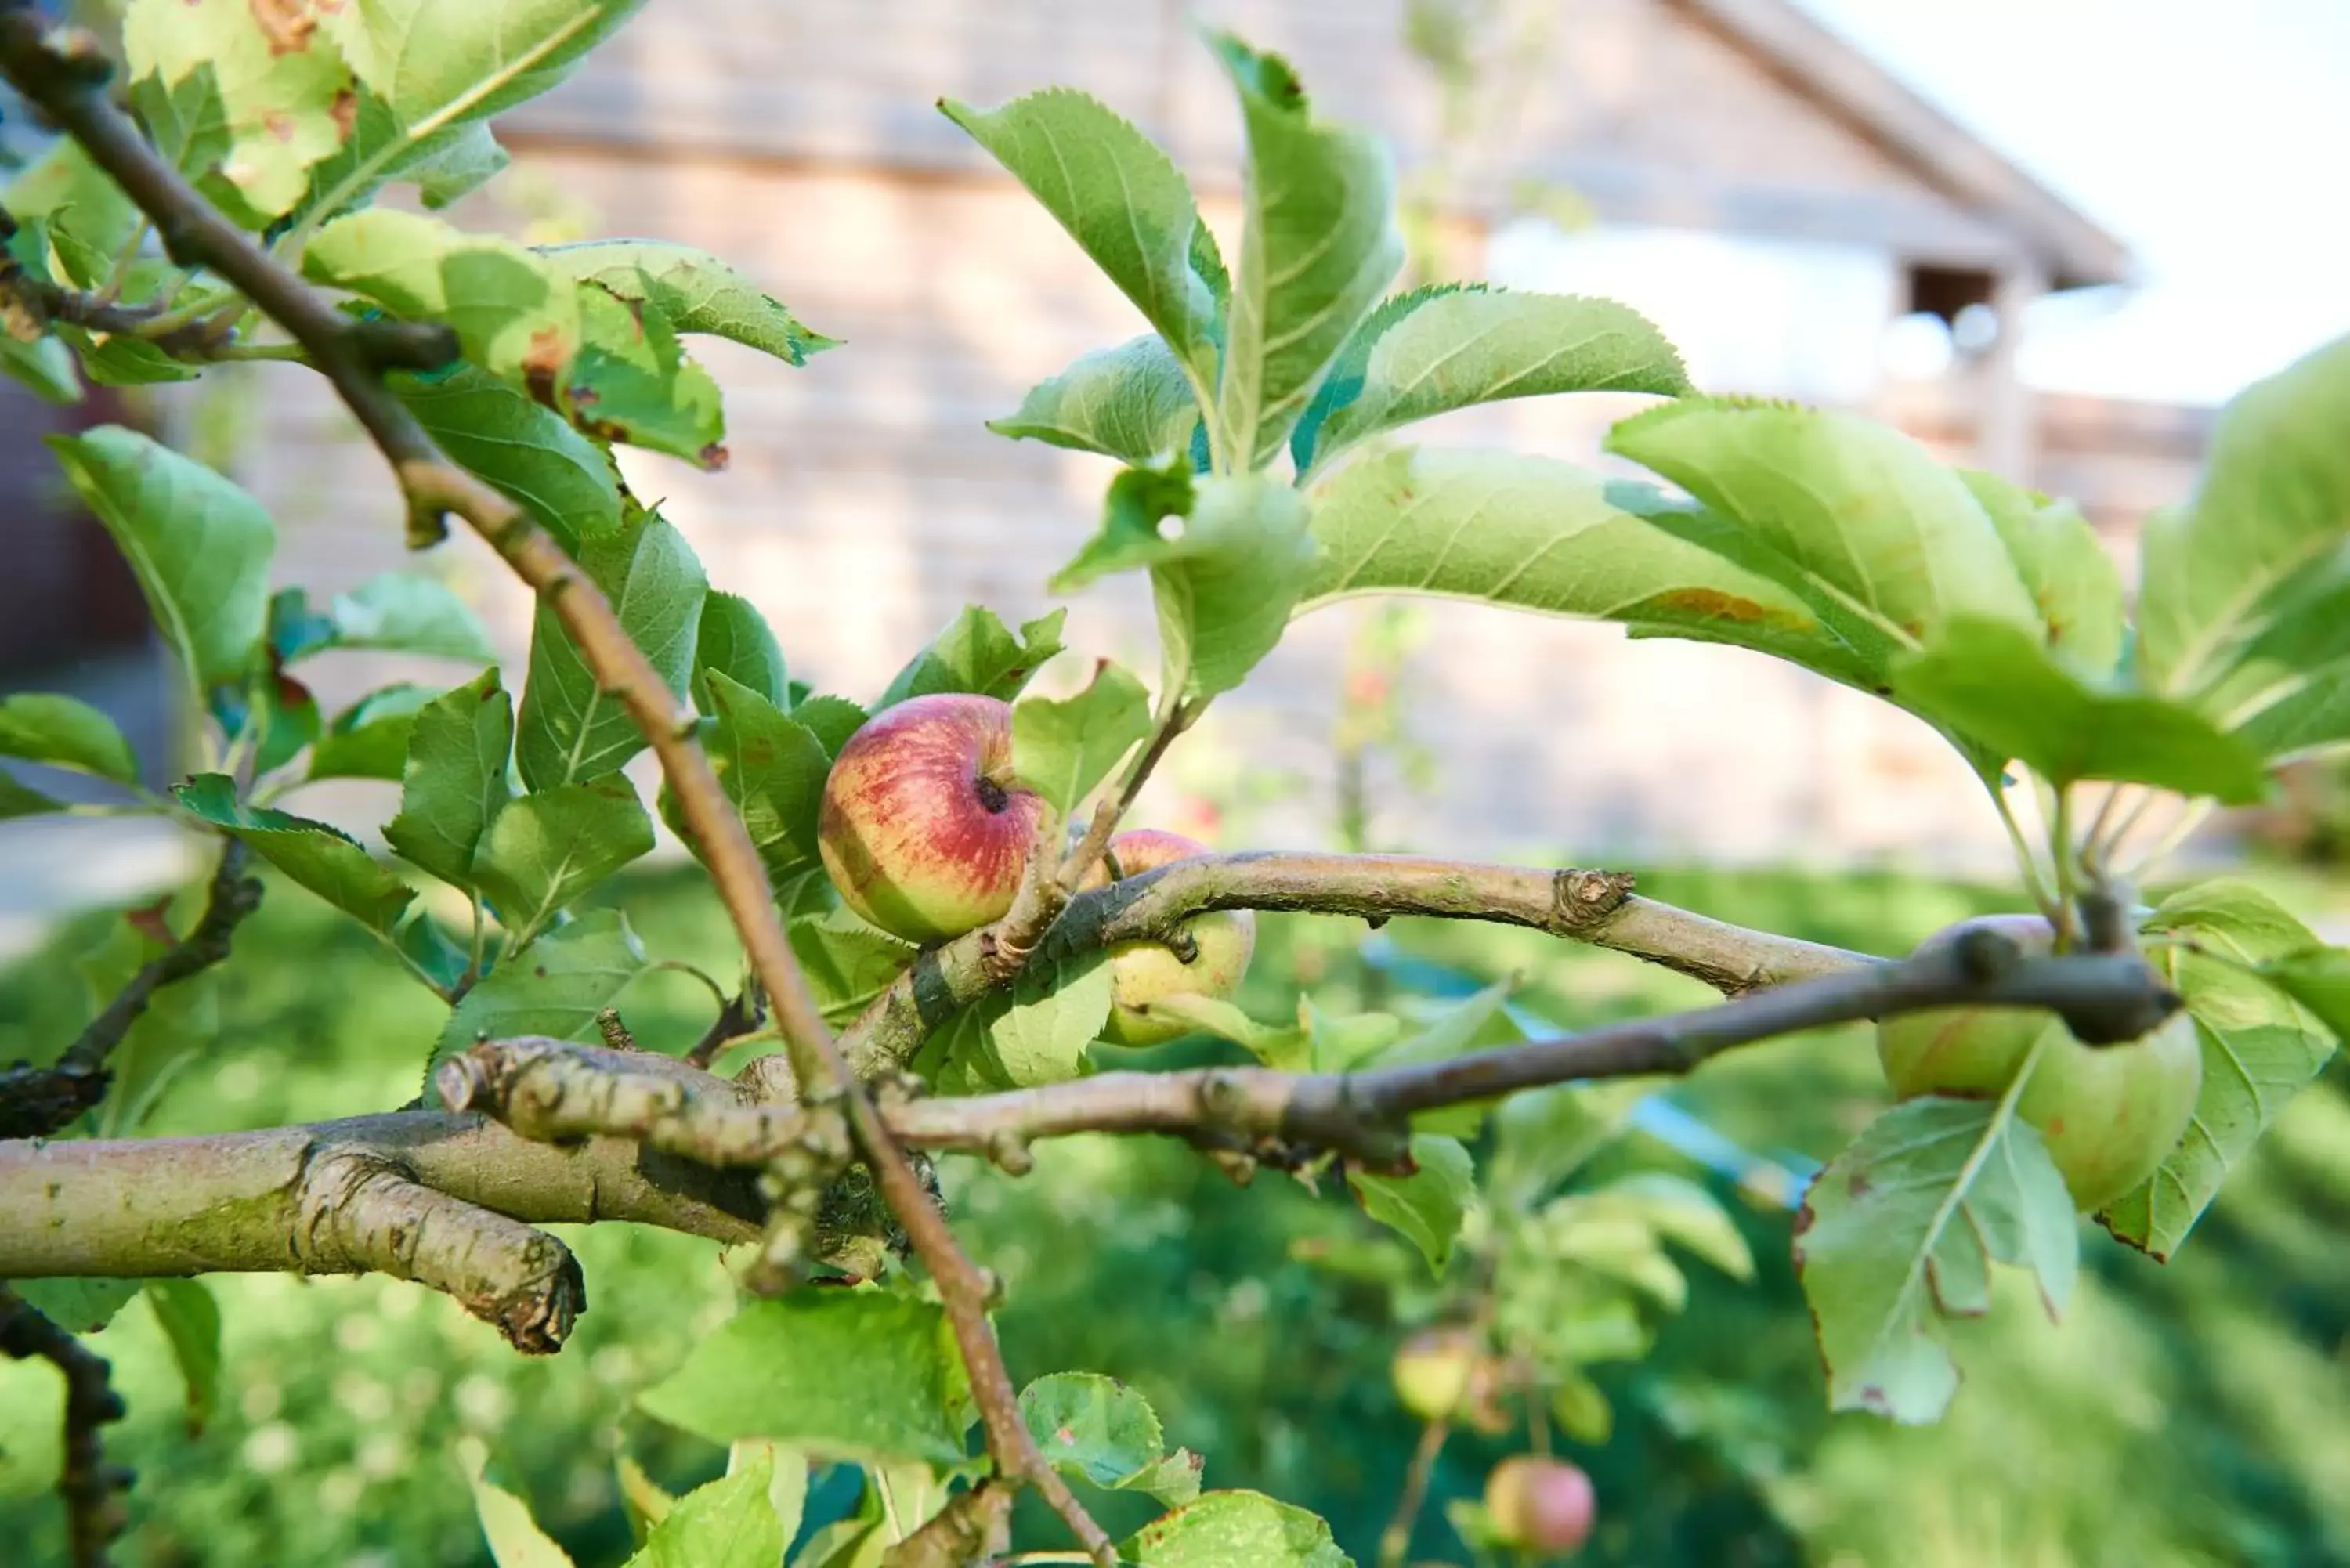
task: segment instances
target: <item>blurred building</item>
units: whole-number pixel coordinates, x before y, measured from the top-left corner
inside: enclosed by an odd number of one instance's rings
[[[763,606],[801,676],[850,695],[870,695],[920,641],[971,599],[1021,616],[1047,607],[1042,583],[1091,528],[1107,464],[986,432],[1032,383],[1141,325],[1055,223],[932,107],[942,95],[985,106],[1050,83],[1089,89],[1171,149],[1227,246],[1237,227],[1241,131],[1226,82],[1191,29],[1194,13],[1290,56],[1323,112],[1388,136],[1413,191],[1434,195],[1446,265],[1521,287],[1615,294],[1649,311],[1684,348],[1700,385],[1858,407],[1891,417],[1941,451],[2078,498],[2126,561],[2143,513],[2187,493],[2207,434],[2201,411],[2032,394],[2015,379],[2013,348],[2027,308],[2047,295],[2124,284],[2129,259],[2097,226],[1783,0],[1607,0],[1438,6],[1414,0],[660,0],[563,88],[499,123],[516,167],[456,217],[544,238],[641,234],[702,246],[735,263],[843,347],[795,371],[721,342],[695,346],[727,390],[732,465],[715,475],[632,454],[630,477],[688,532],[717,583]],[[1922,724],[1759,657],[1468,606],[1440,604],[1412,671],[1417,731],[1442,757],[1435,792],[1385,822],[1386,836],[1433,851],[1632,857],[1886,855],[1988,866],[2005,855],[1998,826],[1962,766]],[[329,592],[402,560],[397,504],[379,462],[313,378],[261,366],[241,474],[280,518],[286,577]],[[1351,608],[1313,615],[1215,719],[1227,747],[1311,783],[1248,836],[1293,842],[1327,831],[1328,733]],[[1627,399],[1501,404],[1426,426],[1419,440],[1501,444],[1585,460]],[[1148,592],[1128,581],[1090,590],[1072,604],[1072,645],[1153,666]],[[478,548],[460,542],[436,559],[472,587],[518,655],[529,608]],[[33,600],[61,591],[12,571],[5,591]]]

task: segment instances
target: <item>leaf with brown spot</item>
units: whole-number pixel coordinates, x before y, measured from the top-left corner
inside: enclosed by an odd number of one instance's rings
[[[317,36],[317,22],[300,0],[187,0],[184,4],[130,5],[123,19],[123,42],[132,101],[162,153],[240,224],[258,229],[296,206],[308,184],[310,169],[339,148],[347,133],[335,107],[351,88],[351,73],[339,49]]]
[[[2036,1131],[2003,1103],[1923,1096],[1886,1111],[1813,1180],[1799,1211],[1797,1266],[1828,1377],[1831,1407],[1866,1409],[1908,1424],[1938,1419],[1955,1390],[1959,1375],[1939,1327],[1942,1315],[1978,1315],[1989,1308],[1991,1267],[2006,1262],[2033,1269],[2052,1317],[2068,1303],[2078,1267],[2077,1223],[2069,1194]]]
[[[1776,655],[1851,684],[1864,683],[1877,668],[1884,640],[1848,631],[1787,580],[1793,569],[1704,514],[1669,502],[1652,488],[1615,481],[1557,460],[1496,452],[1406,447],[1357,460],[1315,489],[1311,527],[1322,555],[1300,610],[1368,593],[1407,593],[1470,599],[1542,613],[1616,621],[1642,634],[1726,642]]]

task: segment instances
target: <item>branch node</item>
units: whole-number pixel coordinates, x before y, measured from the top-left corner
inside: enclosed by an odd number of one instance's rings
[[[987,1154],[989,1158],[1008,1174],[1016,1177],[1027,1175],[1034,1169],[1035,1160],[1027,1141],[1016,1133],[1007,1130],[995,1135],[988,1140]]]
[[[1978,926],[1960,933],[1953,947],[1953,956],[1962,973],[1973,983],[1987,984],[2012,970],[2023,958],[2022,950],[2012,940],[1994,929]]]
[[[1593,869],[1567,868],[1556,872],[1553,879],[1553,902],[1555,911],[1569,934],[1587,928],[1594,921],[1614,913],[1630,898],[1637,880],[1633,874]]]
[[[595,1021],[600,1036],[606,1047],[618,1051],[636,1053],[640,1049],[616,1007],[607,1006],[598,1012]]]

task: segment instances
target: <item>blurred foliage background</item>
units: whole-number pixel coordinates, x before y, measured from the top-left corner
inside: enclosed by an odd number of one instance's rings
[[[1610,1564],[2315,1564],[2350,1562],[2350,1081],[2339,1062],[2292,1109],[2168,1269],[2091,1235],[2082,1297],[2060,1326],[2022,1290],[1961,1334],[1967,1383],[1947,1424],[1916,1431],[1826,1412],[1782,1204],[1636,1130],[1587,1174],[1659,1167],[1704,1179],[1736,1212],[1762,1268],[1751,1285],[1692,1266],[1690,1303],[1644,1362],[1600,1369],[1617,1422],[1604,1449],[1563,1445],[1595,1475],[1605,1522],[1582,1561]],[[629,1549],[612,1467],[622,1448],[679,1488],[718,1472],[724,1456],[630,1413],[630,1397],[731,1310],[732,1286],[713,1244],[609,1225],[567,1231],[588,1272],[591,1309],[560,1355],[526,1361],[438,1294],[385,1279],[216,1278],[228,1358],[216,1414],[192,1434],[165,1339],[143,1302],[97,1337],[132,1407],[114,1446],[140,1474],[124,1562],[151,1565],[487,1563],[452,1448],[471,1431],[582,1564],[618,1563]],[[1267,1174],[1244,1189],[1178,1145],[1087,1138],[1046,1147],[1025,1179],[958,1164],[946,1172],[967,1242],[1011,1284],[1001,1324],[1015,1373],[1100,1369],[1142,1387],[1178,1441],[1206,1455],[1208,1485],[1257,1487],[1323,1511],[1358,1559],[1371,1552],[1417,1435],[1389,1388],[1387,1358],[1404,1334],[1387,1295],[1294,1256],[1297,1240],[1370,1231],[1343,1190]],[[280,884],[221,977],[219,1031],[161,1094],[151,1133],[203,1132],[380,1110],[412,1096],[438,1008],[352,925]],[[1359,922],[1269,917],[1246,1004],[1278,1018],[1297,987],[1338,1011],[1519,971],[1524,1008],[1563,1026],[1703,1002],[1700,987],[1625,959],[1500,929],[1399,921],[1367,941]],[[1742,1147],[1794,1165],[1831,1155],[1883,1096],[1866,1034],[1846,1029],[1733,1054],[1669,1092],[1669,1102]],[[2012,895],[1889,873],[1639,868],[1643,890],[1725,919],[1884,953]],[[0,1367],[0,1524],[12,1563],[62,1561],[56,1501],[33,1488],[55,1440],[55,1376],[32,1366]],[[70,960],[99,943],[112,916],[80,918],[0,981],[0,1036],[42,1050],[70,1038],[91,1007]],[[697,872],[626,878],[613,888],[656,956],[731,963],[729,933]],[[1440,1462],[1414,1555],[1462,1563],[1441,1511],[1525,1437],[1456,1436]],[[623,1000],[640,1040],[677,1051],[700,1032],[707,999],[689,979],[656,972]],[[819,1484],[812,1516],[848,1506],[856,1483],[846,1474]],[[1112,1531],[1140,1521],[1134,1497],[1094,1497]],[[2306,911],[2324,884],[2290,876],[2279,890]],[[1168,1065],[1222,1048],[1182,1042],[1159,1054]]]

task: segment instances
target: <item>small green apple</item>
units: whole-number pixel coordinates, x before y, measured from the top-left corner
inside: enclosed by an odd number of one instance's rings
[[[2139,1040],[2117,1045],[2090,1047],[2075,1040],[2062,1021],[2044,1012],[2021,1009],[1947,1009],[1888,1018],[1877,1027],[1878,1053],[1888,1082],[1899,1099],[1932,1095],[1988,1099],[2004,1094],[2035,1045],[2045,1041],[2032,1075],[2017,1100],[2017,1114],[2039,1131],[2080,1212],[2095,1212],[2150,1177],[2185,1133],[2200,1091],[2202,1057],[2196,1024],[2181,1012]],[[2038,916],[1997,916],[1960,922],[1920,943],[1918,953],[1947,948],[1969,929],[1995,929],[2035,957],[2053,951],[2053,929]]]
[[[1478,1336],[1467,1327],[1451,1326],[1423,1329],[1410,1335],[1398,1350],[1390,1367],[1398,1399],[1409,1414],[1421,1422],[1445,1420],[1461,1423],[1491,1433],[1508,1429],[1509,1418],[1497,1401],[1501,1390],[1500,1362],[1482,1352]]]
[[[818,849],[831,881],[849,907],[872,924],[910,941],[929,943],[960,935],[1004,915],[1017,893],[1044,807],[1043,799],[1019,784],[1013,771],[1010,704],[983,695],[942,693],[915,698],[889,707],[859,728],[844,745],[827,779],[820,807]]]
[[[1501,1462],[1489,1475],[1483,1501],[1495,1533],[1507,1544],[1542,1555],[1565,1555],[1578,1551],[1589,1538],[1596,1520],[1596,1493],[1587,1474],[1571,1462],[1545,1456],[1518,1455]]]
[[[1189,993],[1225,1000],[1238,991],[1254,951],[1254,915],[1248,910],[1219,910],[1193,916],[1182,928],[1197,944],[1197,955],[1188,964],[1165,944],[1148,940],[1117,943],[1111,947],[1113,1007],[1104,1037],[1114,1044],[1130,1046],[1155,1045],[1188,1032],[1190,1025],[1152,1007],[1168,997]],[[1159,829],[1139,829],[1118,835],[1109,843],[1105,866],[1089,872],[1085,886],[1098,887],[1177,861],[1210,853],[1208,846],[1183,836]]]

